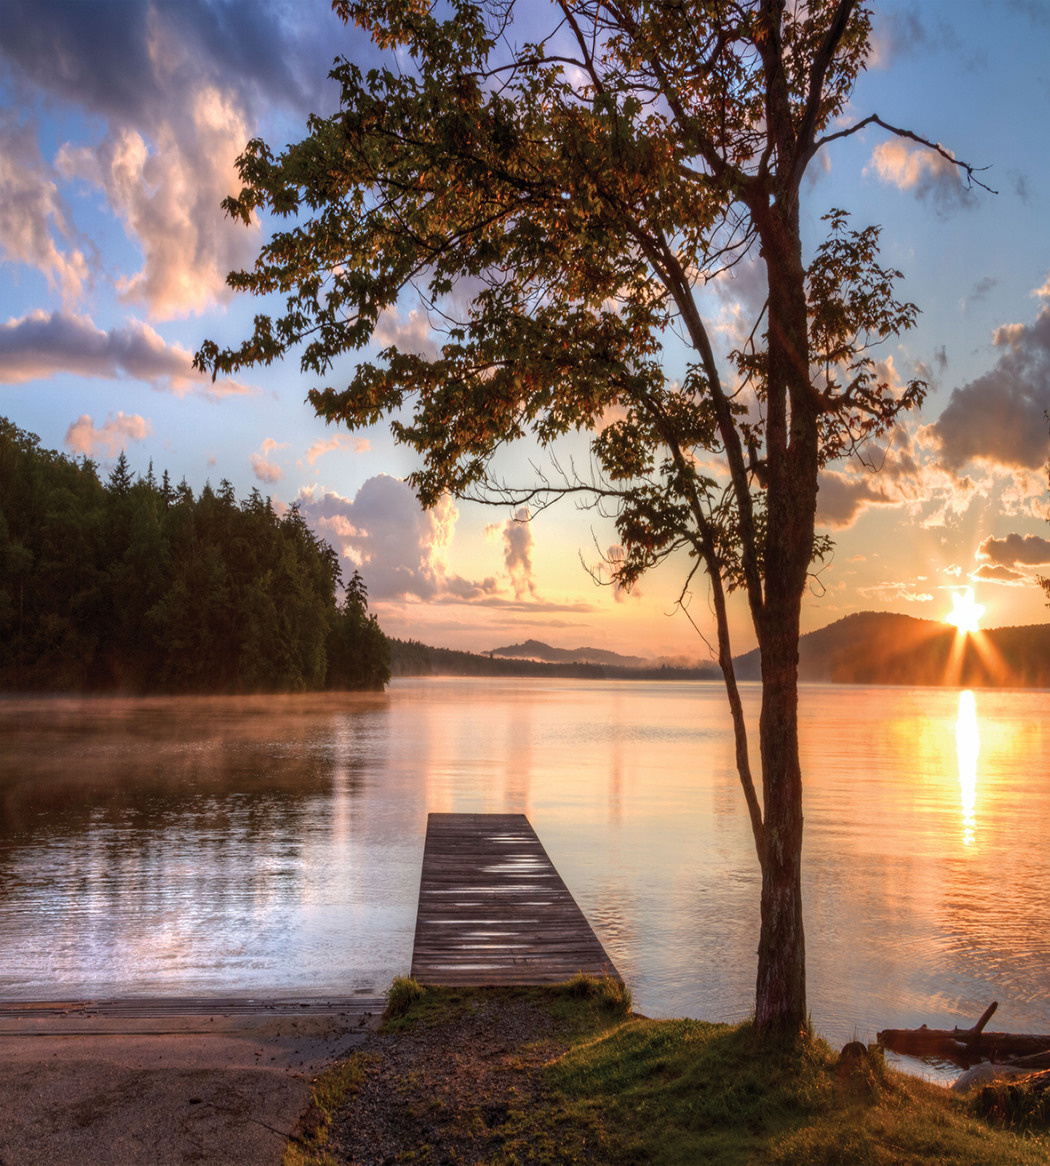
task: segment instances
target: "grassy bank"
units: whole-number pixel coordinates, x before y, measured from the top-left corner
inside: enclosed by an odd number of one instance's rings
[[[979,1117],[972,1105],[940,1088],[894,1072],[861,1046],[845,1059],[817,1039],[802,1037],[788,1048],[763,1042],[748,1024],[724,1025],[682,1020],[655,1021],[629,1015],[616,985],[581,981],[574,986],[547,990],[413,991],[400,984],[392,997],[395,1013],[369,1048],[317,1080],[315,1105],[286,1154],[284,1166],[316,1166],[364,1160],[424,1163],[583,1163],[618,1164],[767,1163],[802,1166],[838,1163],[1044,1164],[1050,1162],[1047,1131],[996,1128]]]

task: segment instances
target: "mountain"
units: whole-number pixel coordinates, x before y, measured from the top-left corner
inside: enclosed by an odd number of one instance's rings
[[[645,658],[623,655],[612,651],[590,647],[581,647],[573,649],[559,649],[542,642],[530,639],[522,643],[493,649],[489,654],[498,657],[535,660],[553,663],[578,663],[601,664],[624,668],[642,668],[650,666],[651,662]]]
[[[404,641],[390,638],[391,670],[395,677],[425,676],[536,677],[583,679],[686,681],[695,680],[711,681],[721,679],[717,667],[711,664],[688,664],[672,661],[649,661],[594,649],[578,649],[586,658],[576,660],[574,651],[557,656],[559,650],[535,641],[482,654],[431,647],[416,641]],[[555,659],[539,659],[539,651],[555,654]],[[522,650],[524,655],[499,655],[500,652],[514,653]],[[603,659],[594,659],[595,652]]]
[[[961,639],[951,625],[890,613],[867,612],[854,614],[801,637],[799,647],[799,674],[802,681],[890,685],[989,687],[1050,687],[1050,624],[994,629]],[[738,680],[760,680],[758,649],[735,659]]]

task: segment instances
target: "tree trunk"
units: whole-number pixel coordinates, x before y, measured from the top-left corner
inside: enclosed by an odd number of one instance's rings
[[[816,407],[809,380],[807,308],[796,202],[789,196],[763,217],[763,247],[769,282],[769,336],[767,394],[767,523],[764,559],[764,602],[756,625],[761,660],[763,695],[759,734],[764,796],[764,849],[755,1023],[762,1032],[799,1033],[807,1023],[805,952],[801,887],[801,861],[803,830],[802,784],[798,742],[798,646],[802,600],[812,553],[817,484],[818,452]]]
[[[759,735],[763,780],[764,820],[764,856],[762,867],[761,922],[756,990],[756,1026],[763,1032],[798,1033],[807,1022],[804,935],[801,884],[801,858],[803,827],[801,771],[798,752],[797,696],[797,664],[798,614],[793,621],[786,610],[781,616],[771,612],[761,647],[763,696]]]

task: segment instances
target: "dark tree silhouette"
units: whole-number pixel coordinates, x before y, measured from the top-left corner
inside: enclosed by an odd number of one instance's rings
[[[368,616],[365,584],[356,571],[340,603],[341,572],[335,551],[311,532],[295,507],[281,518],[257,490],[239,506],[231,484],[223,480],[217,494],[207,485],[197,499],[185,482],[173,491],[166,470],[159,487],[152,473],[135,481],[123,453],[103,486],[93,464],[41,449],[37,438],[0,417],[0,688],[5,690],[222,692],[301,691],[328,688],[382,688],[389,678],[389,645],[374,616]]]

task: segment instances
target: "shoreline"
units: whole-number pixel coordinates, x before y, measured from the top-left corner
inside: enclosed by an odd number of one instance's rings
[[[949,1091],[893,1074],[871,1048],[854,1064],[808,1034],[782,1045],[763,1043],[748,1026],[684,1020],[653,1021],[631,1012],[622,987],[585,977],[549,988],[422,989],[389,997],[394,1018],[381,1025],[383,1001],[373,998],[341,1011],[256,1001],[242,1014],[180,1010],[161,1001],[151,1016],[36,1009],[36,1016],[0,1019],[0,1164],[26,1166],[81,1161],[103,1166],[250,1163],[254,1166],[316,1166],[381,1151],[389,1161],[439,1160],[447,1149],[466,1166],[541,1146],[553,1162],[658,1160],[683,1164],[716,1149],[726,1162],[775,1159],[789,1166],[847,1160],[860,1128],[906,1163],[928,1163],[932,1136],[951,1160],[1028,1165],[1045,1159],[1046,1133],[1025,1136],[975,1119],[971,1107]],[[662,1145],[665,1130],[676,1144],[669,1157]]]

